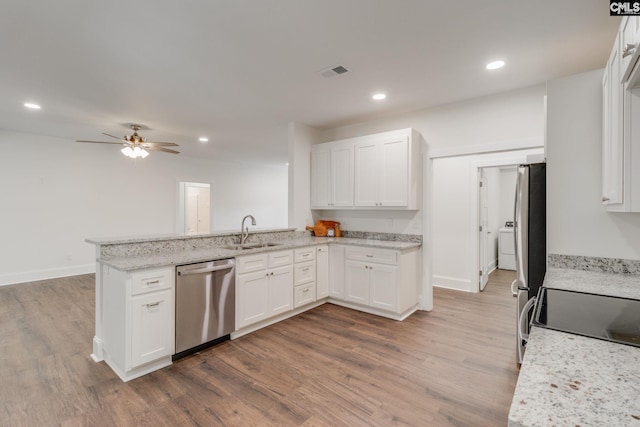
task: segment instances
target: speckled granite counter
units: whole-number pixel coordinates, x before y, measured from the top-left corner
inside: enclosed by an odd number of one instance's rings
[[[533,327],[529,339],[509,415],[509,427],[542,426],[640,426],[640,348],[537,327]],[[640,276],[593,272],[569,269],[549,268],[545,277],[545,286],[555,288],[640,299]]]
[[[390,241],[369,239],[349,238],[342,237],[338,238],[316,237],[307,236],[283,240],[271,240],[279,245],[269,247],[239,250],[231,250],[220,247],[198,248],[137,255],[115,256],[102,256],[96,261],[123,271],[129,271],[141,269],[194,263],[270,251],[293,249],[299,247],[327,244],[351,245],[402,251],[422,246],[420,242],[402,241]],[[108,244],[112,244],[114,240],[110,240]]]

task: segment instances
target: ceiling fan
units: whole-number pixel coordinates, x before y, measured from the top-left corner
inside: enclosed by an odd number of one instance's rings
[[[165,147],[174,146],[178,146],[178,144],[170,142],[147,142],[146,138],[139,135],[138,132],[141,128],[141,126],[136,124],[131,124],[130,127],[133,131],[133,134],[125,136],[121,138],[107,133],[102,133],[105,135],[120,141],[121,142],[104,141],[77,140],[77,142],[88,143],[120,144],[125,146],[120,150],[123,154],[134,159],[138,157],[144,158],[149,154],[147,150],[153,150],[175,154],[179,154],[179,152],[175,150],[167,148]]]

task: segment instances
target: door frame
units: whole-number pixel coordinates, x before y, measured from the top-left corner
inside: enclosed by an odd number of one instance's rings
[[[472,255],[474,262],[474,274],[480,271],[481,267],[480,252],[480,245],[481,243],[478,230],[480,225],[480,186],[479,186],[481,170],[485,168],[517,166],[521,164],[530,163],[531,153],[513,153],[513,156],[492,159],[488,159],[470,163],[474,173],[470,173],[471,181],[471,188],[475,188],[475,191],[471,191],[471,198],[470,209],[472,237],[472,247],[474,252]],[[480,283],[482,279],[477,276],[471,279],[471,283],[476,283],[471,292],[481,292]]]
[[[176,232],[182,234],[187,234],[187,220],[188,216],[186,211],[188,207],[188,188],[190,187],[209,188],[210,206],[209,218],[210,224],[210,233],[213,229],[213,208],[212,210],[213,202],[213,196],[211,190],[211,184],[207,183],[191,182],[186,182],[179,182],[178,209],[176,217]]]

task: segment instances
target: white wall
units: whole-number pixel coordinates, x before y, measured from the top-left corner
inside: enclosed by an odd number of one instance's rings
[[[311,203],[310,166],[311,162],[310,158],[311,146],[318,142],[318,132],[315,128],[296,122],[291,122],[288,126],[288,149],[289,167],[288,190],[289,203],[288,212],[288,220],[289,226],[300,230],[304,230],[306,225],[313,225],[314,223],[310,207]]]
[[[500,206],[499,211],[500,223],[500,227],[504,227],[505,222],[509,221],[513,221],[515,200],[515,191],[517,176],[517,167],[510,167],[508,168],[500,168]]]
[[[547,82],[547,107],[548,111],[547,128],[547,245],[548,253],[631,259],[640,259],[640,213],[607,213],[601,203],[602,119],[602,94],[601,89],[602,69]]]
[[[80,144],[73,141],[0,130],[0,191],[3,207],[0,216],[0,284],[55,277],[94,271],[95,247],[84,242],[84,238],[175,233],[178,198],[178,182],[183,181],[211,183],[212,191],[213,231],[240,229],[241,216],[251,212],[256,218],[258,227],[287,227],[287,171],[285,166],[278,167],[213,161],[156,153],[135,163],[124,157],[114,145]]]
[[[544,129],[543,98],[545,94],[545,84],[535,86],[465,101],[388,117],[357,124],[324,130],[319,137],[322,142],[411,127],[417,130],[422,135],[430,150],[459,147],[478,148],[502,142],[514,142],[534,139],[541,145],[544,138]]]

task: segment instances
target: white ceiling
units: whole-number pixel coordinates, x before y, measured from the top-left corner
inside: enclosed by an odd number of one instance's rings
[[[265,162],[286,163],[286,124],[293,120],[322,128],[365,120],[373,117],[458,101],[536,84],[552,78],[604,67],[620,18],[609,17],[608,4],[600,0],[460,0],[456,1],[408,0],[128,0],[86,1],[74,0],[3,0],[0,10],[0,128],[73,139],[104,139],[100,132],[122,135],[128,132],[125,123],[141,123],[150,129],[140,133],[153,141],[177,141],[183,154],[211,158],[236,155]],[[324,79],[316,72],[337,63],[346,66],[351,73]],[[492,74],[483,68],[488,61],[502,57],[508,64]],[[389,98],[381,103],[370,100],[372,92],[384,90]],[[31,100],[43,104],[39,112],[27,111],[22,104]],[[201,134],[211,138],[207,145],[196,141]]]

